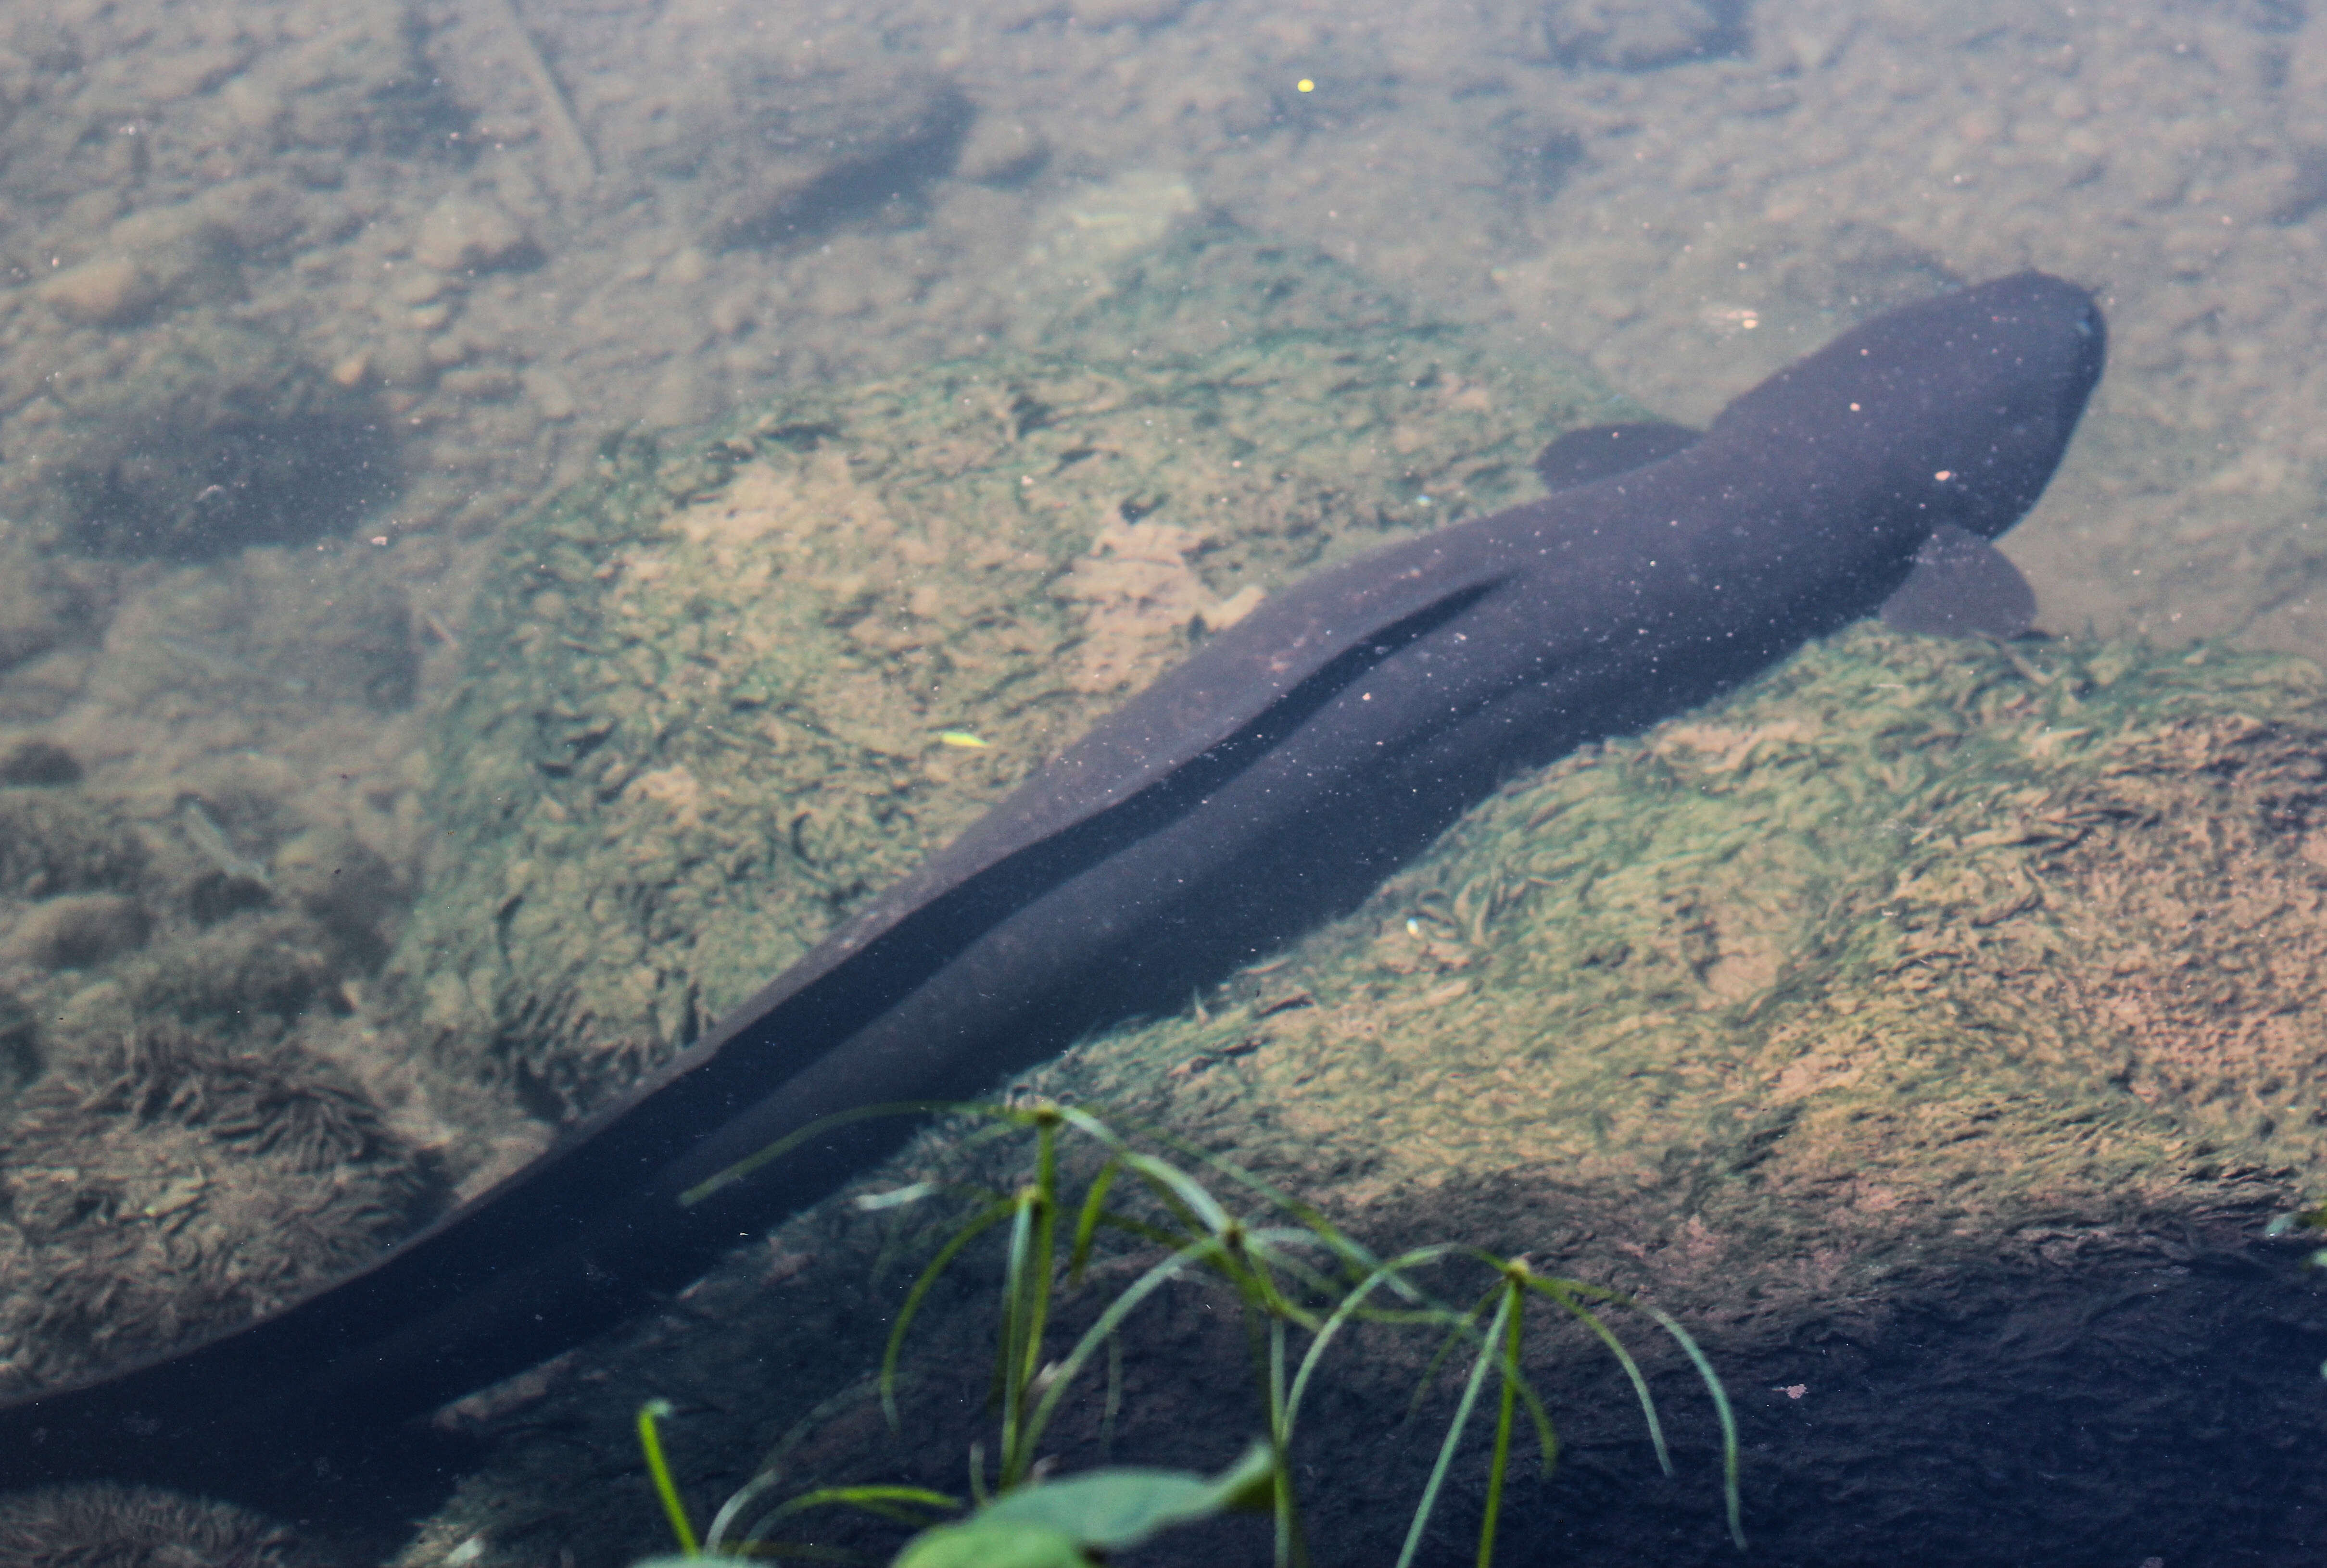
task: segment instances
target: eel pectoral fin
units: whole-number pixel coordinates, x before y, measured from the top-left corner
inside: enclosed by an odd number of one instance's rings
[[[1992,542],[1953,524],[1940,524],[1921,546],[1907,579],[1881,607],[1881,620],[1894,630],[1927,635],[2011,639],[2030,630],[2037,612],[2036,594],[2023,574]]]

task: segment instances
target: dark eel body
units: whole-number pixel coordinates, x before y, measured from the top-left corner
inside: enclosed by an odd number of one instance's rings
[[[1572,489],[1320,572],[1272,599],[1135,698],[686,1051],[527,1167],[345,1281],[180,1355],[0,1407],[0,1478],[14,1485],[82,1475],[157,1480],[248,1494],[312,1462],[599,1332],[698,1275],[717,1255],[862,1170],[902,1135],[894,1124],[867,1123],[818,1139],[690,1204],[679,1195],[816,1118],[867,1104],[974,1095],[1097,1024],[1164,1008],[1322,919],[1347,910],[1511,772],[1708,700],[1814,638],[1874,611],[1901,589],[1937,530],[1989,540],[2018,520],[2047,485],[2102,368],[2102,319],[2083,289],[2031,272],[1890,313],[1851,331],[1737,399],[1701,438],[1635,442],[1654,460],[1633,469],[1570,449]]]

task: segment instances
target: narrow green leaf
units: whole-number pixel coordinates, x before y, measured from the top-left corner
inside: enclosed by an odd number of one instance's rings
[[[974,1104],[938,1101],[906,1101],[859,1107],[819,1118],[682,1191],[676,1199],[680,1208],[692,1208],[716,1192],[745,1180],[759,1170],[820,1135],[862,1121],[901,1115],[918,1115],[949,1112],[970,1115],[992,1114],[994,1107]]]
[[[1458,1315],[1446,1338],[1418,1379],[1407,1412],[1409,1418],[1417,1412],[1440,1368],[1459,1345],[1466,1342],[1477,1321],[1501,1288],[1500,1282],[1466,1311]]]
[[[1376,1266],[1328,1316],[1313,1335],[1289,1389],[1283,1415],[1284,1442],[1289,1446],[1308,1383],[1324,1354],[1343,1326],[1361,1314],[1364,1301],[1378,1288],[1392,1281],[1408,1268],[1437,1260],[1454,1249],[1444,1245],[1416,1249]]]
[[[1677,1321],[1659,1309],[1642,1303],[1640,1308],[1658,1321],[1660,1327],[1682,1348],[1696,1369],[1715,1408],[1724,1436],[1724,1499],[1729,1527],[1734,1544],[1742,1552],[1747,1545],[1742,1526],[1742,1504],[1739,1479],[1739,1444],[1735,1419],[1724,1386],[1696,1341]]]
[[[914,1283],[893,1324],[885,1348],[880,1376],[881,1395],[885,1417],[892,1429],[900,1425],[894,1397],[896,1372],[904,1336],[928,1293],[950,1264],[969,1243],[1014,1210],[1014,1203],[1007,1199],[996,1201],[958,1230],[939,1252]]]
[[[1096,1235],[1105,1215],[1105,1199],[1121,1167],[1118,1160],[1110,1158],[1094,1177],[1081,1204],[1074,1231],[1067,1277],[1070,1282],[1079,1281],[1088,1263]]]
[[[1209,1237],[1178,1251],[1155,1265],[1111,1302],[1059,1366],[1026,1427],[1023,1441],[1030,1451],[1036,1447],[1061,1400],[1096,1349],[1148,1297],[1191,1267],[1216,1254],[1220,1244]]]
[[[1506,1321],[1511,1311],[1513,1296],[1499,1282],[1496,1293],[1503,1298],[1488,1330],[1416,1510],[1397,1563],[1397,1568],[1410,1568],[1460,1442],[1489,1369],[1495,1364]]]
[[[654,1488],[683,1554],[691,1557],[699,1554],[697,1540],[665,1455],[659,1437],[657,1421],[668,1418],[673,1413],[668,1402],[657,1398],[641,1404],[635,1419],[638,1437]]]

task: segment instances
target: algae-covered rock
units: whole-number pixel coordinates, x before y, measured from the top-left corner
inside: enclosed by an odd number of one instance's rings
[[[2034,1217],[2269,1201],[2327,1173],[2327,683],[2307,661],[2156,655],[2120,645],[2007,648],[1904,638],[1867,627],[1810,651],[1729,702],[1573,758],[1481,807],[1358,919],[1320,933],[1245,991],[1255,1001],[1298,995],[1303,1006],[1155,1023],[1082,1091],[1153,1097],[1142,1074],[1174,1060],[1196,1065],[1170,1097],[1173,1124],[1304,1168],[1349,1201],[1520,1169],[1612,1193],[1668,1192],[1693,1218],[1686,1274],[1734,1270],[1846,1221],[1855,1243],[1790,1287],[1805,1306],[1879,1280],[1895,1246],[2013,1230]],[[1243,1109],[1213,1134],[1201,1103],[1245,1095],[1270,1109],[1265,1139]]]
[[[1148,263],[1136,286],[1085,310],[1054,352],[931,367],[888,382],[801,397],[739,422],[703,451],[672,458],[633,443],[610,453],[604,476],[521,526],[480,602],[466,684],[438,727],[436,816],[448,837],[403,946],[400,971],[428,1029],[458,1060],[525,1088],[553,1115],[590,1105],[678,1049],[1202,637],[1317,562],[1531,492],[1530,455],[1604,397],[1569,367],[1500,362],[1473,335],[1406,326],[1338,270],[1209,232]],[[1195,355],[1165,354],[1182,322],[1246,322],[1240,341]],[[1266,324],[1313,317],[1362,298],[1339,331]],[[1097,362],[1089,350],[1128,341],[1149,350]]]
[[[2327,1316],[2294,1253],[2260,1237],[2327,1170],[2327,679],[2309,662],[2090,643],[1998,646],[1909,639],[1869,625],[1816,647],[1726,700],[1513,782],[1360,910],[1173,1017],[1117,1031],[1013,1087],[1114,1108],[1255,1171],[1382,1244],[1464,1238],[1646,1295],[1705,1341],[1743,1422],[1748,1533],[1776,1562],[1877,1562],[1911,1542],[1948,1562],[2099,1561],[2121,1546],[2175,1561],[2229,1534],[2263,1562],[2294,1543],[2326,1480],[2280,1446],[2316,1426]],[[905,1441],[889,1438],[854,1385],[877,1365],[888,1313],[954,1207],[858,1209],[844,1196],[777,1230],[664,1318],[594,1353],[554,1403],[618,1445],[637,1397],[660,1393],[706,1414],[692,1437],[707,1468],[746,1461],[790,1431],[785,1469],[802,1484],[882,1478],[951,1487],[983,1417],[983,1302],[941,1293],[906,1365]],[[1734,1560],[1718,1517],[1717,1456],[1677,1356],[1637,1337],[1677,1436],[1680,1478],[1657,1478],[1622,1383],[1582,1344],[1537,1367],[1569,1443],[1559,1476],[1506,1521],[1516,1561],[1558,1553],[1641,1564]],[[1304,1438],[1314,1544],[1331,1560],[1365,1560],[1397,1539],[1428,1465],[1436,1429],[1397,1420],[1424,1352],[1360,1357]],[[1115,1458],[1214,1464],[1252,1432],[1239,1345],[1220,1302],[1162,1310],[1129,1337]],[[562,1456],[519,1443],[472,1487],[463,1529],[529,1508]],[[1015,1180],[988,1154],[967,1166],[933,1134],[857,1189],[892,1192],[929,1179]],[[1458,1467],[1444,1555],[1464,1554],[1481,1476]],[[1058,1440],[1070,1468],[1098,1460],[1098,1393]],[[612,1502],[596,1528],[651,1530]]]
[[[178,1348],[237,1323],[353,1269],[411,1227],[438,1194],[424,1159],[388,1130],[377,1106],[336,1067],[294,1045],[237,1049],[182,1028],[146,1025],[50,1072],[32,1087],[0,1127],[0,1278],[10,1285],[0,1306],[1,1386],[11,1394],[86,1376]]]
[[[346,1274],[430,1216],[445,1198],[436,1163],[420,1147],[435,1140],[351,1012],[386,949],[381,929],[401,905],[401,885],[383,861],[287,789],[263,756],[178,763],[166,783],[202,789],[172,797],[110,789],[87,775],[77,751],[41,735],[11,735],[0,751],[0,1395],[14,1395],[175,1349]],[[108,746],[117,738],[93,729],[82,737]]]
[[[1814,648],[1721,702],[1513,781],[1358,910],[1167,1018],[1125,1027],[1008,1087],[1113,1106],[1257,1172],[1381,1244],[1460,1238],[1643,1294],[1696,1331],[1727,1380],[1745,1431],[1748,1528],[1775,1561],[2078,1562],[2291,1550],[2327,1481],[2281,1452],[2316,1423],[2327,1319],[2294,1253],[2260,1237],[2327,1170],[2327,679],[2310,663],[2077,641],[2001,645],[1917,639],[1864,626]],[[1266,264],[1213,235],[1145,262],[1141,289],[1089,303],[1053,348],[796,400],[683,457],[617,446],[603,481],[526,524],[481,602],[465,687],[438,729],[438,812],[453,835],[397,960],[400,990],[449,1059],[568,1116],[668,1055],[1240,605],[1330,556],[1530,493],[1524,459],[1548,433],[1602,412],[1554,367],[1511,368],[1463,332],[1420,332],[1341,275],[1284,263],[1287,320],[1348,303],[1351,325],[1224,333],[1182,355],[1175,332],[1268,294]],[[639,1401],[667,1395],[689,1411],[694,1494],[722,1495],[780,1437],[799,1484],[896,1479],[953,1490],[983,1418],[985,1309],[950,1290],[931,1298],[894,1440],[862,1395],[897,1300],[951,1209],[905,1202],[925,1179],[1017,1180],[949,1150],[947,1129],[865,1178],[873,1209],[836,1198],[745,1248],[673,1311],[491,1402],[557,1443],[512,1433],[421,1545],[523,1539],[554,1508],[591,1563],[650,1550],[659,1524],[645,1496],[573,1495],[573,1433],[624,1460]],[[1660,1563],[1728,1561],[1710,1429],[1677,1355],[1640,1339],[1683,1468],[1658,1479],[1621,1377],[1572,1352],[1537,1368],[1569,1440],[1559,1477],[1509,1505],[1510,1555]],[[1398,1420],[1424,1356],[1372,1346],[1302,1439],[1319,1561],[1372,1561],[1393,1552],[1435,1439]],[[1229,1302],[1164,1304],[1127,1336],[1116,1457],[1194,1468],[1225,1462],[1253,1432]],[[1097,1459],[1100,1398],[1058,1428],[1069,1467]],[[1448,1517],[1476,1517],[1481,1473],[1456,1466]],[[1471,1556],[1456,1524],[1429,1560]]]
[[[99,1482],[13,1493],[0,1499],[0,1560],[15,1568],[182,1568],[188,1563],[234,1564],[238,1568],[290,1568],[327,1558],[301,1547],[294,1533],[279,1523],[228,1504],[151,1489]]]

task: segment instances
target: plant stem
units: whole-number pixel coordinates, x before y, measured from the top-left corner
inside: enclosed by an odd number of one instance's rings
[[[1500,1412],[1476,1560],[1478,1568],[1491,1568],[1509,1459],[1517,1407],[1525,1302],[1523,1284],[1515,1280],[1507,1286],[1505,1361],[1502,1376]]]

